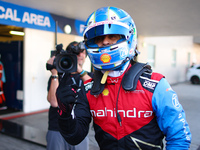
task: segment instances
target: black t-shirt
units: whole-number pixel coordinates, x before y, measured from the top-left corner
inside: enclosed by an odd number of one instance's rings
[[[58,123],[58,119],[59,115],[58,112],[58,107],[54,107],[50,106],[48,114],[48,130],[58,131],[59,128]],[[80,76],[79,74],[71,74],[71,76],[73,76],[77,84],[79,84]],[[49,91],[51,82],[51,78],[49,78],[47,90]],[[93,77],[93,73],[89,73],[87,74],[91,77]],[[59,78],[61,77],[60,75]]]

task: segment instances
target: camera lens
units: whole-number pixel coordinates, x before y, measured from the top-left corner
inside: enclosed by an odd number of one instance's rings
[[[63,57],[62,59],[61,57],[60,63],[60,67],[65,70],[66,69],[68,69],[72,67],[72,60],[68,57]]]
[[[77,56],[74,54],[69,54],[65,52],[64,53],[58,54],[55,59],[54,61],[54,65],[59,73],[69,73],[76,72],[77,70]]]

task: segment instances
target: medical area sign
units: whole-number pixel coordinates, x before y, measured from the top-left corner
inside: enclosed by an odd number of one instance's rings
[[[56,15],[46,12],[34,9],[21,6],[5,2],[1,1],[0,2],[0,24],[11,25],[13,25],[26,28],[32,28],[42,30],[50,31],[55,32],[56,20],[58,23],[57,32],[62,33],[64,33],[64,27],[67,25],[71,26],[72,30],[71,34],[80,35],[81,37],[83,30],[84,25],[85,21],[71,19]]]

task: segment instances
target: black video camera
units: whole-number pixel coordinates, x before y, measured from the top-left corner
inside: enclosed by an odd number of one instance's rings
[[[56,56],[54,60],[53,65],[47,64],[46,65],[46,69],[49,70],[53,69],[55,68],[58,72],[59,73],[69,73],[76,72],[77,70],[77,55],[75,54],[82,52],[76,47],[78,46],[73,46],[75,47],[71,49],[72,53],[68,51],[64,51],[63,49],[63,45],[61,44],[60,44],[56,46],[56,50],[51,51],[51,57],[55,55]],[[74,54],[73,52],[74,50]]]

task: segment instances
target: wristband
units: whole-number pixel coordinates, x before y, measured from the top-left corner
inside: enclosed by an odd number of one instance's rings
[[[80,73],[80,77],[82,77],[88,73],[84,70]]]
[[[82,70],[81,74],[80,72],[79,74],[81,75],[85,73],[85,70]]]
[[[58,75],[54,76],[51,76],[51,79],[57,79],[58,77]]]

